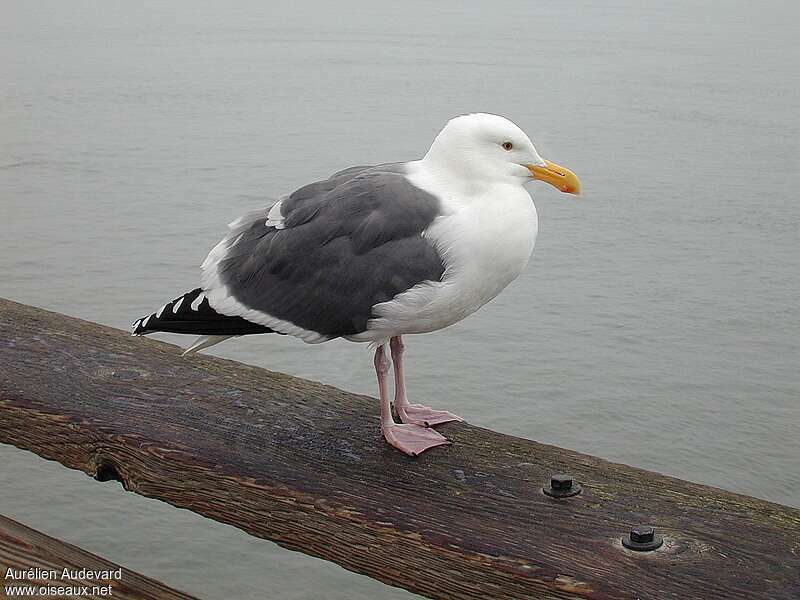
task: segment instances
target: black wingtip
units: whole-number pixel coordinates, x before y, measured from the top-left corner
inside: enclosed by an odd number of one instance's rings
[[[243,335],[261,333],[273,333],[271,329],[253,322],[248,321],[238,316],[229,316],[218,313],[213,309],[201,288],[197,288],[160,307],[158,311],[136,321],[131,325],[132,336],[140,336],[156,332],[166,332],[199,335]]]
[[[151,317],[143,317],[134,322],[131,326],[131,336],[142,336],[145,332],[145,328],[143,324],[147,318],[148,319]]]

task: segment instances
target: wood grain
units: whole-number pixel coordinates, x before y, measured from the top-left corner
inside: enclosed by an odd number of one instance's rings
[[[194,597],[168,587],[161,583],[118,565],[73,545],[66,543],[37,531],[0,514],[0,598],[47,598],[51,600],[74,597],[89,600],[106,600],[110,598],[125,600],[190,600]],[[20,596],[7,588],[27,585],[65,587],[78,588],[86,586],[88,594],[81,590],[76,594],[44,594]],[[61,579],[64,568],[71,570],[111,571],[115,572],[121,569],[121,577],[117,578],[113,573],[107,579],[90,577],[81,580]],[[16,572],[37,569],[48,573],[54,570],[58,577],[52,578],[35,571],[25,579],[6,578],[9,568]]]
[[[93,475],[120,478],[126,489],[188,509],[290,548],[335,562],[348,569],[433,598],[587,598],[591,599],[800,598],[800,511],[461,423],[440,428],[455,443],[411,459],[385,445],[378,431],[378,401],[324,385],[212,357],[181,358],[178,347],[0,299],[0,440]],[[666,537],[664,548],[646,555],[622,548],[619,538],[636,524],[654,524]],[[580,496],[558,501],[541,494],[541,484],[557,471],[571,472],[585,488]]]

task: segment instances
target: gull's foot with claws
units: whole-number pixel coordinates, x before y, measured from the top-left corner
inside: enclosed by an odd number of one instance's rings
[[[403,423],[421,425],[425,427],[430,427],[440,424],[455,421],[463,422],[462,418],[448,411],[435,410],[427,406],[416,404],[408,404],[403,407],[397,407],[398,416]]]
[[[449,440],[437,432],[420,425],[414,424],[395,424],[382,428],[383,433],[386,440],[389,444],[410,456],[415,457],[428,449],[438,446],[452,444]]]

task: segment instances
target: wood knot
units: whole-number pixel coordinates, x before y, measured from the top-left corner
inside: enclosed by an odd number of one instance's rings
[[[117,481],[121,483],[124,489],[129,490],[128,482],[120,466],[109,457],[101,456],[94,457],[94,473],[93,478],[98,481],[102,482],[113,481]]]

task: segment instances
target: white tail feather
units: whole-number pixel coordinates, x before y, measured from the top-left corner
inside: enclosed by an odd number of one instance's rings
[[[195,353],[224,341],[231,337],[236,337],[229,335],[207,335],[198,337],[196,341],[188,348],[183,352],[182,356]]]

